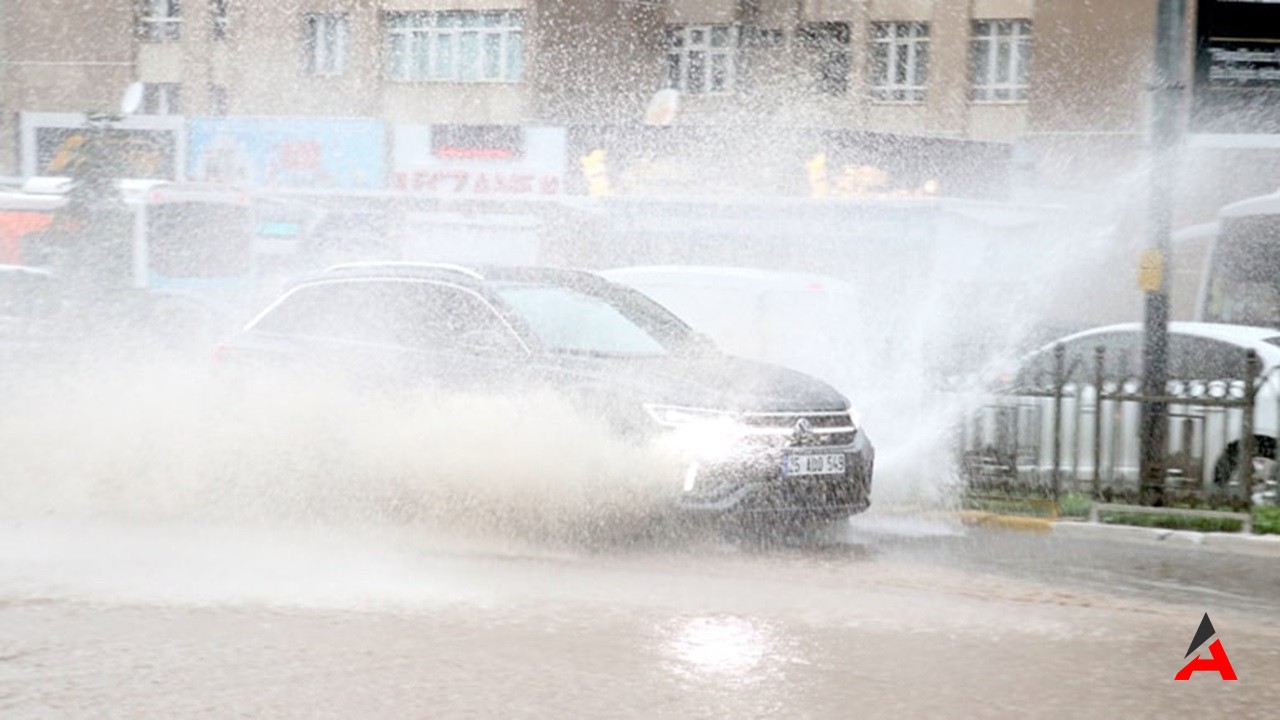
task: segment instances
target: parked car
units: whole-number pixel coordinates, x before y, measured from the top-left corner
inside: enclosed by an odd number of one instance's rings
[[[869,507],[875,453],[865,431],[852,420],[847,399],[825,383],[796,371],[727,355],[647,296],[588,272],[534,267],[468,267],[415,263],[358,263],[335,267],[288,290],[216,351],[217,361],[237,367],[354,368],[397,386],[499,392],[549,386],[630,443],[674,443],[688,449],[687,463],[671,482],[682,491],[676,510],[680,516],[810,523],[844,519]]]
[[[45,269],[16,265],[0,265],[0,358],[6,365],[47,352],[52,345],[65,337],[65,330],[57,320],[65,304],[62,290],[55,277]]]
[[[1047,450],[1053,445],[1054,388],[1064,386],[1058,470],[1065,476],[1091,481],[1096,466],[1102,477],[1137,482],[1144,336],[1142,324],[1132,323],[1100,327],[1062,337],[1025,356],[997,381],[995,389],[1007,399],[1017,398],[1016,414],[1004,420],[1004,441],[992,437],[993,426],[985,427],[986,438],[967,438],[970,451],[978,445],[993,447],[1011,440],[1021,447],[1021,466],[1050,470],[1053,466]],[[1242,399],[1247,389],[1247,353],[1256,352],[1262,381],[1256,393],[1252,419],[1254,500],[1274,496],[1277,471],[1276,446],[1280,423],[1280,332],[1266,328],[1206,323],[1176,322],[1169,324],[1168,356],[1169,402],[1168,451],[1172,466],[1192,483],[1222,486],[1236,481],[1244,432]],[[1099,373],[1106,388],[1104,399],[1125,395],[1125,400],[1106,400],[1099,429],[1094,414],[1095,388]],[[1100,372],[1095,351],[1104,348],[1104,361]],[[1094,446],[1095,430],[1100,429],[1096,463]],[[1056,355],[1059,344],[1064,349],[1060,367]],[[1005,403],[1006,415],[1015,406]]]
[[[0,361],[7,365],[25,364],[46,366],[70,359],[80,351],[97,352],[111,349],[137,352],[190,347],[194,339],[202,340],[206,349],[217,313],[205,303],[174,291],[141,290],[125,287],[88,288],[48,268],[20,265],[0,265]]]

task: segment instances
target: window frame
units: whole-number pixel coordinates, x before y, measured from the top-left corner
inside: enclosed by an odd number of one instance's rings
[[[970,102],[991,104],[1006,103],[1026,103],[1029,98],[1031,55],[1034,27],[1029,18],[993,18],[972,21],[970,47]],[[1009,24],[1009,33],[1001,33],[1002,24]],[[1002,82],[998,79],[1003,69],[1008,79]],[[1005,62],[1001,61],[1001,52],[1006,53]]]
[[[183,114],[182,93],[182,83],[143,83],[142,114],[161,116]]]
[[[140,0],[138,19],[140,39],[147,42],[176,42],[182,40],[181,0]]]
[[[209,86],[209,110],[211,115],[219,117],[224,117],[229,114],[230,100],[229,93],[229,89],[227,85],[218,83],[211,83]]]
[[[230,10],[230,0],[209,0],[210,26],[211,39],[216,42],[223,42],[228,39],[230,24],[229,20]]]
[[[716,96],[726,96],[735,94],[740,83],[742,56],[741,50],[742,26],[735,23],[725,24],[701,24],[667,25],[665,47],[666,87],[687,95]],[[720,88],[712,88],[712,80],[717,70],[714,66],[722,59],[722,79]],[[695,87],[691,81],[694,70],[693,52],[699,54],[697,73],[701,76],[699,84]],[[713,45],[713,35],[718,32],[726,33],[724,44],[719,46]],[[701,33],[701,39],[695,39],[696,33]]]
[[[303,50],[304,56],[303,71],[306,76],[319,78],[341,77],[346,74],[350,31],[350,21],[347,13],[308,12],[303,14]]]
[[[393,82],[415,83],[518,84],[524,80],[525,13],[521,8],[484,10],[453,10],[394,11],[384,13],[382,19],[386,46],[386,77]],[[468,58],[466,38],[474,35],[473,57]],[[496,45],[496,56],[491,56],[488,49]],[[496,65],[490,66],[489,61],[496,58]],[[497,72],[488,72],[489,67],[495,67]]]
[[[927,96],[929,63],[931,51],[930,23],[922,21],[884,21],[870,23],[870,43],[868,61],[868,90],[871,101],[880,104],[919,104],[925,102]],[[902,82],[896,81],[900,74],[906,79]],[[900,67],[900,62],[905,62],[905,67]]]
[[[847,96],[852,86],[854,57],[853,52],[853,28],[849,22],[841,21],[826,22],[810,22],[803,25],[797,30],[797,40],[807,52],[811,70],[813,74],[811,81],[816,92],[824,96],[839,97]]]

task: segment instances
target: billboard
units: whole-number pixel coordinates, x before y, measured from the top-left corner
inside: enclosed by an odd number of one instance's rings
[[[393,131],[393,170],[391,186],[396,189],[427,195],[460,197],[494,195],[556,195],[563,191],[567,153],[566,130],[560,127],[522,126],[397,125]]]
[[[386,185],[386,127],[380,120],[359,118],[263,117],[190,118],[187,125],[188,175],[191,180],[233,184],[249,187],[299,188],[380,189]]]
[[[185,138],[183,118],[176,116],[131,116],[109,124],[110,130],[103,132],[122,176],[141,179],[183,180],[182,150]],[[23,112],[20,117],[21,171],[24,177],[65,175],[74,166],[91,130],[85,116],[79,113],[53,113]]]
[[[1280,0],[1199,0],[1197,12],[1195,78],[1190,128],[1193,133],[1280,133]]]

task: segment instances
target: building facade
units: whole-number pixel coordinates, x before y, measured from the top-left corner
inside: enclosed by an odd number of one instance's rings
[[[8,3],[0,17],[0,174],[22,173],[20,113],[114,112],[130,82],[143,83],[142,116],[374,118],[395,125],[640,127],[656,90],[678,90],[675,126],[726,128],[768,144],[791,128],[832,128],[907,137],[1008,143],[1013,159],[1045,186],[1096,188],[1132,172],[1145,153],[1156,0],[488,0],[103,0],[49,0],[39,3]],[[1264,178],[1206,198],[1205,207],[1276,181]],[[1187,23],[1192,27],[1197,3],[1190,2]]]

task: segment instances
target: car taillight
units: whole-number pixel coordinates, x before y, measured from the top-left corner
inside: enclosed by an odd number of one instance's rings
[[[229,346],[222,343],[215,343],[211,350],[211,362],[216,365],[220,363],[226,359],[227,353]]]

